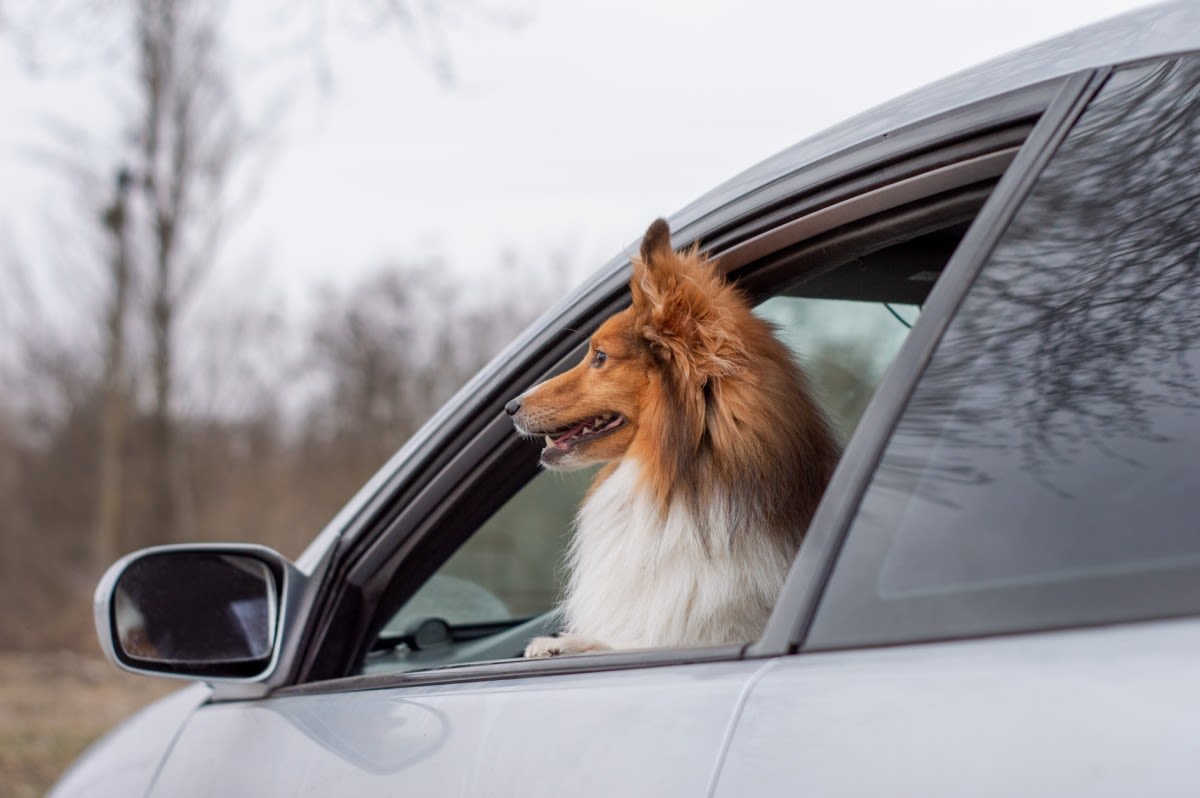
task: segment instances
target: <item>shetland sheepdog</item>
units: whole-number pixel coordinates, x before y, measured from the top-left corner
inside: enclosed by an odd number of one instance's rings
[[[724,280],[715,263],[693,248],[678,254],[672,249],[668,224],[659,218],[645,232],[630,284],[632,306],[605,321],[592,337],[584,360],[567,372],[539,384],[505,406],[520,434],[546,438],[539,462],[549,470],[572,470],[603,463],[578,513],[567,562],[569,575],[561,608],[566,626],[560,636],[534,638],[524,653],[528,657],[617,649],[721,645],[753,641],[760,635],[804,533],[841,452],[830,424],[812,393],[808,379],[768,323],[754,315],[746,298]]]

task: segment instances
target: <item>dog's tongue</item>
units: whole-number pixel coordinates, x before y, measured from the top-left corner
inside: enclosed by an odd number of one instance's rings
[[[581,434],[583,430],[589,426],[590,421],[584,421],[573,427],[561,435],[551,439],[552,443],[559,448],[563,449],[568,448],[568,442],[573,438]]]

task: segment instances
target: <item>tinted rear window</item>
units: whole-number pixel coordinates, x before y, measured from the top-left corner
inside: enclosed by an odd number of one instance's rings
[[[851,529],[810,633],[810,648],[907,641],[1165,616],[1200,612],[1200,191],[1200,64],[1190,59],[1117,71],[1054,156],[964,300],[892,436]]]

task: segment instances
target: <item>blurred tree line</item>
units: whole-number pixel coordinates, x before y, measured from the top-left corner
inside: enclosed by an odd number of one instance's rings
[[[122,130],[109,158],[99,164],[84,145],[93,133],[56,121],[49,162],[72,186],[60,284],[45,286],[43,263],[8,263],[0,308],[0,536],[0,647],[95,646],[87,604],[97,577],[115,558],[140,547],[184,540],[255,539],[294,557],[357,488],[447,397],[565,289],[565,259],[554,257],[532,277],[510,256],[466,295],[444,263],[412,261],[384,265],[342,289],[324,288],[308,320],[290,319],[253,300],[222,301],[208,284],[231,224],[243,215],[253,195],[257,155],[279,121],[248,122],[233,87],[223,36],[224,3],[192,0],[135,0],[114,4],[81,2],[30,7],[24,28],[7,6],[0,32],[35,55],[50,34],[70,38],[69,47],[115,55],[121,82],[111,88]],[[388,5],[390,17],[402,24],[436,25],[454,2],[409,8],[404,2]],[[325,3],[316,1],[279,9],[279,14],[325,19]],[[430,66],[445,81],[445,53],[438,51]]]
[[[87,603],[98,576],[115,558],[140,547],[186,540],[255,540],[295,557],[339,507],[447,398],[562,292],[563,285],[520,281],[524,291],[483,293],[465,302],[443,263],[394,263],[371,272],[344,289],[323,289],[308,320],[292,323],[265,310],[249,310],[184,328],[175,349],[191,367],[175,377],[165,420],[170,442],[168,471],[164,474],[161,448],[164,417],[158,404],[154,356],[127,356],[122,362],[119,381],[112,380],[111,340],[103,336],[53,341],[31,330],[15,339],[15,353],[3,365],[4,392],[0,394],[0,602],[0,639],[5,647],[94,646]],[[145,352],[153,330],[143,323],[127,330],[129,352]],[[510,277],[519,267],[512,262],[496,271]],[[162,491],[169,490],[170,514],[164,516]],[[539,273],[565,274],[560,262]]]

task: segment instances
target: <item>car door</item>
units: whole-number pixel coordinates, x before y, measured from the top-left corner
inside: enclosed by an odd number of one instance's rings
[[[517,606],[504,575],[520,570],[511,563],[491,571],[480,564],[522,537],[494,531],[516,501],[536,490],[536,452],[516,439],[501,411],[504,400],[578,359],[587,336],[609,313],[627,303],[628,261],[622,256],[578,297],[516,343],[447,407],[370,488],[330,556],[320,593],[289,663],[290,684],[257,701],[230,690],[196,712],[182,729],[153,786],[151,795],[360,795],[384,792],[449,795],[534,793],[692,795],[708,792],[749,688],[774,672],[773,655],[740,645],[694,650],[616,652],[535,662],[516,658],[526,638],[553,623],[544,586],[520,585],[526,606],[504,618],[488,613]],[[731,275],[807,354],[816,334],[865,343],[869,350],[832,348],[828,364],[810,360],[809,369],[828,368],[826,383],[845,382],[827,395],[849,439],[848,456],[887,434],[881,425],[856,422],[879,380],[902,381],[906,368],[886,369],[950,256],[1053,93],[1041,85],[1018,97],[1006,96],[846,151],[839,172],[836,159],[749,187],[741,199],[683,224],[676,245],[700,242],[719,255]],[[430,648],[410,629],[429,614],[428,601],[451,628],[450,638]],[[814,310],[846,302],[882,321]],[[470,549],[496,533],[505,545]],[[815,529],[816,545],[801,548],[825,558]]]
[[[837,795],[1193,795],[1200,785],[1193,766],[1200,751],[1200,618],[1200,533],[1196,528],[1200,339],[1200,227],[1200,184],[1200,59],[1194,56],[1122,68],[1078,81],[1049,112],[982,215],[994,216],[994,230],[974,229],[951,263],[925,314],[946,313],[945,334],[905,345],[922,366],[916,385],[873,409],[900,415],[883,448],[857,465],[871,477],[822,507],[836,564],[810,565],[790,597],[794,611],[773,618],[774,649],[800,649],[760,670],[739,717],[716,789],[717,796],[806,794]]]

